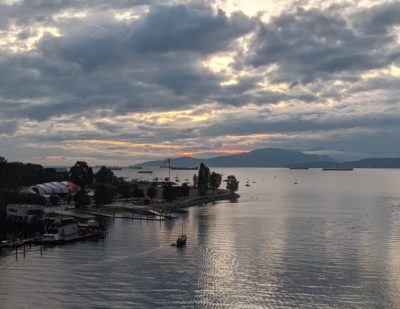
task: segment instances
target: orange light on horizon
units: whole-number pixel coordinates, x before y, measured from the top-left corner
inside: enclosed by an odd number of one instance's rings
[[[146,147],[158,149],[176,149],[181,147],[174,145],[155,144],[149,143],[135,143],[123,141],[116,141],[96,140],[83,140],[81,141],[85,142],[89,144],[100,145],[125,146],[138,148],[141,147]]]
[[[60,156],[47,156],[46,159],[49,160],[64,160],[64,157]]]

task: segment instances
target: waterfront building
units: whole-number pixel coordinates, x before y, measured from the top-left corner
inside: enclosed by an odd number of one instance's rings
[[[45,218],[44,207],[40,205],[28,204],[8,204],[7,207],[7,220],[17,222],[31,223],[35,223],[42,222]]]

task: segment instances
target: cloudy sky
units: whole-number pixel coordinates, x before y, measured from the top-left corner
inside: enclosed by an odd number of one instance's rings
[[[306,150],[321,147],[328,150],[341,150],[362,156],[400,156],[400,1],[352,1],[228,0],[224,1],[100,0],[0,0],[0,155],[11,161],[35,162],[50,165],[62,165],[85,159],[92,164],[130,164],[146,160],[184,155],[211,156],[243,152],[258,148],[275,147]]]

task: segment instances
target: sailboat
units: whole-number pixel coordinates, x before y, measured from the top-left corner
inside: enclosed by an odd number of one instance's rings
[[[178,247],[182,247],[186,246],[186,241],[187,237],[186,234],[183,234],[183,217],[182,219],[182,230],[181,235],[179,235],[176,241],[176,246]]]

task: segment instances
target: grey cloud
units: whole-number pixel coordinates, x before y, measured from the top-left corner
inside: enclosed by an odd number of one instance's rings
[[[284,13],[267,23],[261,23],[254,39],[251,44],[250,54],[246,60],[248,64],[258,67],[277,65],[277,69],[271,73],[269,77],[276,82],[302,83],[306,84],[317,79],[324,79],[335,78],[336,74],[346,71],[360,72],[364,70],[380,68],[384,67],[400,58],[400,49],[394,37],[389,33],[381,31],[374,33],[366,32],[361,28],[356,28],[357,20],[353,23],[335,6],[324,10],[316,9],[307,10],[300,8]],[[378,20],[384,19],[385,14],[391,17],[390,4],[384,4],[371,10],[371,12],[381,10]],[[385,27],[398,23],[398,19],[390,18],[385,22]],[[352,17],[358,18],[359,14]]]
[[[144,53],[148,52],[152,53],[157,52],[162,53],[180,50],[196,52],[210,53],[226,49],[230,44],[232,40],[241,36],[249,32],[253,27],[252,23],[248,17],[241,13],[235,13],[229,17],[221,10],[214,15],[210,8],[198,7],[180,6],[158,6],[152,9],[146,18],[133,28],[129,41],[133,49]]]
[[[211,8],[203,6],[199,7],[195,6],[175,5],[177,6],[156,6],[151,8],[149,13],[139,20],[128,23],[93,24],[68,35],[57,38],[50,37],[41,43],[41,49],[44,54],[59,55],[62,59],[79,64],[84,68],[90,70],[109,63],[115,63],[117,59],[131,60],[136,57],[146,57],[150,54],[162,54],[181,51],[207,54],[225,50],[229,47],[233,40],[244,35],[253,29],[253,22],[243,14],[236,13],[229,17],[222,11],[218,11],[216,15]]]
[[[17,131],[18,127],[18,121],[14,120],[1,120],[0,123],[0,135],[6,135],[10,136],[12,135]]]
[[[108,21],[103,24],[90,24],[80,28],[80,31],[67,32],[61,37],[45,36],[41,42],[38,50],[19,54],[9,54],[0,61],[0,70],[5,73],[1,76],[0,97],[9,102],[15,102],[15,108],[0,108],[6,115],[32,118],[43,121],[53,116],[78,113],[105,108],[112,109],[115,114],[123,114],[134,111],[144,111],[150,108],[154,110],[162,110],[179,107],[188,107],[200,101],[206,101],[210,94],[219,92],[221,78],[201,65],[201,61],[205,54],[227,49],[235,39],[249,32],[254,22],[239,12],[227,17],[222,11],[215,12],[208,6],[194,5],[151,6],[149,13],[137,21],[120,23],[115,21]],[[47,1],[38,1],[30,5],[34,7],[46,5]],[[27,9],[28,3],[22,3]]]
[[[353,115],[345,117],[333,116],[333,115],[328,118],[323,113],[302,113],[295,115],[287,115],[284,120],[278,120],[268,114],[265,118],[238,118],[213,124],[201,130],[201,135],[210,137],[228,134],[254,134],[258,133],[281,134],[294,133],[298,134],[302,133],[323,131],[328,132],[331,130],[346,129],[364,129],[368,128],[381,129],[391,129],[395,128],[400,129],[400,123],[397,115],[389,114],[373,114],[360,117]],[[314,120],[309,120],[311,115]]]
[[[380,5],[377,5],[373,7],[368,9],[364,9],[354,15],[355,17],[355,24],[364,31],[371,34],[376,35],[381,35],[383,34],[390,35],[390,32],[394,26],[400,24],[400,5],[398,1],[391,1]],[[390,37],[389,35],[389,39],[393,39]]]

